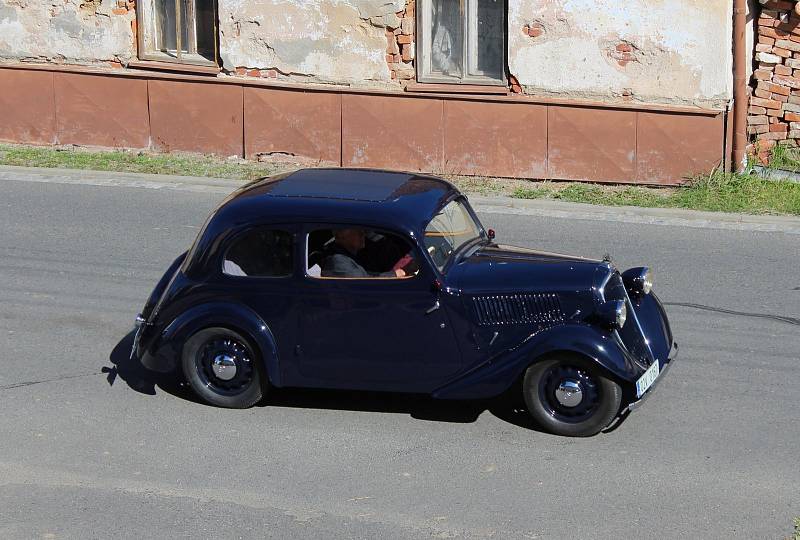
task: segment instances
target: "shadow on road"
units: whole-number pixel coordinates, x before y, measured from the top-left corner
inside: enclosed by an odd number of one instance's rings
[[[503,395],[487,400],[438,400],[426,395],[397,393],[293,388],[271,388],[267,397],[257,406],[266,407],[277,407],[407,414],[418,420],[454,423],[474,423],[483,412],[487,411],[499,419],[522,428],[540,431],[529,415],[521,396],[521,388],[517,385]],[[121,379],[132,389],[145,395],[156,395],[156,388],[182,399],[202,404],[180,374],[160,374],[147,369],[136,359],[130,359],[130,353],[134,333],[130,332],[115,347],[110,355],[111,367],[103,367],[101,372],[106,373],[109,385],[113,385],[117,378]]]

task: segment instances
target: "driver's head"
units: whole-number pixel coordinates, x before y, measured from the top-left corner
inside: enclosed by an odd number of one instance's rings
[[[352,228],[354,229],[339,229],[334,232],[334,238],[336,243],[351,253],[355,254],[365,247],[365,233],[363,229]]]

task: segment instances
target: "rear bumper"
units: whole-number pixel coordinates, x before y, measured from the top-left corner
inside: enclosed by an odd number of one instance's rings
[[[660,368],[660,373],[658,377],[649,389],[644,394],[641,398],[630,403],[626,408],[627,412],[632,411],[642,405],[646,399],[650,396],[667,374],[671,365],[677,356],[678,350],[677,342],[673,342],[670,351],[666,360]]]

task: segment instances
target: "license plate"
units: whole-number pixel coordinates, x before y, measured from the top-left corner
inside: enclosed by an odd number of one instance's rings
[[[637,399],[641,397],[653,384],[659,375],[660,371],[658,359],[653,362],[653,363],[636,382]]]

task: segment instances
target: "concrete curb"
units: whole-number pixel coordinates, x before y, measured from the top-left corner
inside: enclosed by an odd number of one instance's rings
[[[796,234],[800,235],[800,217],[771,216],[710,212],[679,209],[628,207],[612,207],[541,199],[533,200],[516,199],[508,197],[489,197],[473,194],[468,197],[478,212],[499,214],[522,215],[568,219],[617,222],[667,226]],[[243,185],[243,181],[226,179],[115,172],[0,166],[0,181],[21,181],[47,183],[54,183],[171,190],[226,194]]]

